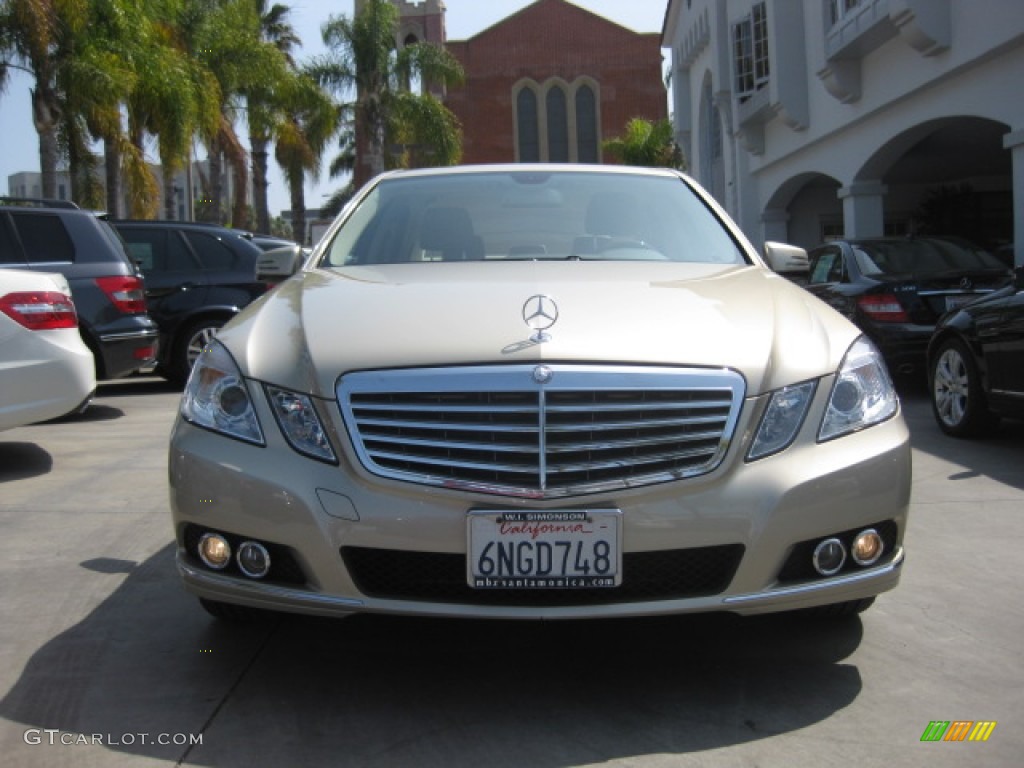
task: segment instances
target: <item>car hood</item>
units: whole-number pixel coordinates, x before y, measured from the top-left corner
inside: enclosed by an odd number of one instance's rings
[[[763,267],[707,264],[524,261],[520,262],[424,263],[307,271],[286,282],[236,318],[218,334],[247,377],[306,393],[333,399],[339,375],[356,370],[462,365],[562,362],[630,364],[730,368],[744,375],[750,395],[836,371],[849,345],[860,334],[854,326],[810,294]],[[544,343],[534,343],[522,309],[529,298],[541,293],[557,303],[558,316]]]

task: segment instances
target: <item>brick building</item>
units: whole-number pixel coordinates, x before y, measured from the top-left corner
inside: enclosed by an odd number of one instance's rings
[[[564,0],[539,0],[465,41],[445,41],[446,48],[463,64],[467,78],[463,87],[450,89],[444,101],[464,126],[463,162],[469,164],[516,161],[603,162],[601,142],[622,134],[627,122],[636,116],[656,121],[667,117],[667,95],[662,72],[661,34],[639,34]],[[403,18],[402,42],[406,42],[414,24],[426,20]],[[431,31],[444,29],[443,21],[430,23]],[[433,0],[443,17],[444,3]]]

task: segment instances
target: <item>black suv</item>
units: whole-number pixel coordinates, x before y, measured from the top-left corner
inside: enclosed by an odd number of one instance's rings
[[[241,233],[208,224],[177,221],[114,220],[113,225],[126,243],[131,257],[141,269],[145,279],[148,310],[160,329],[160,351],[157,373],[179,384],[187,378],[195,359],[215,332],[243,308],[268,290],[269,283],[257,279],[257,263],[263,252]]]
[[[114,231],[95,213],[80,209],[71,202],[0,197],[0,267],[60,273],[68,280],[79,319],[80,333],[95,357],[97,379],[118,378],[152,364],[157,354],[158,328],[146,311],[143,279]]]

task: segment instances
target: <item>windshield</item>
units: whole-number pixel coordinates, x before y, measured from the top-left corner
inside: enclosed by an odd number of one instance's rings
[[[325,249],[322,266],[351,266],[420,262],[538,260],[641,260],[739,264],[746,263],[741,251],[722,224],[695,193],[678,177],[585,172],[555,172],[522,170],[383,179],[356,208]]]
[[[859,269],[865,275],[924,274],[957,271],[989,270],[1005,271],[1005,266],[996,257],[966,241],[943,239],[924,238],[920,239],[866,241],[852,245]]]

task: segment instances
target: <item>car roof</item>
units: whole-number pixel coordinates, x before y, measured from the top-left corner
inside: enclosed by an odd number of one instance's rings
[[[57,209],[65,209],[80,210],[79,206],[72,201],[55,199],[6,196],[0,196],[0,207],[12,208]]]
[[[464,175],[475,175],[493,173],[541,173],[550,174],[589,173],[597,175],[618,174],[623,175],[661,177],[678,177],[686,175],[674,169],[632,166],[571,163],[504,163],[500,164],[490,164],[434,167],[430,168],[392,170],[379,175],[377,179]]]

